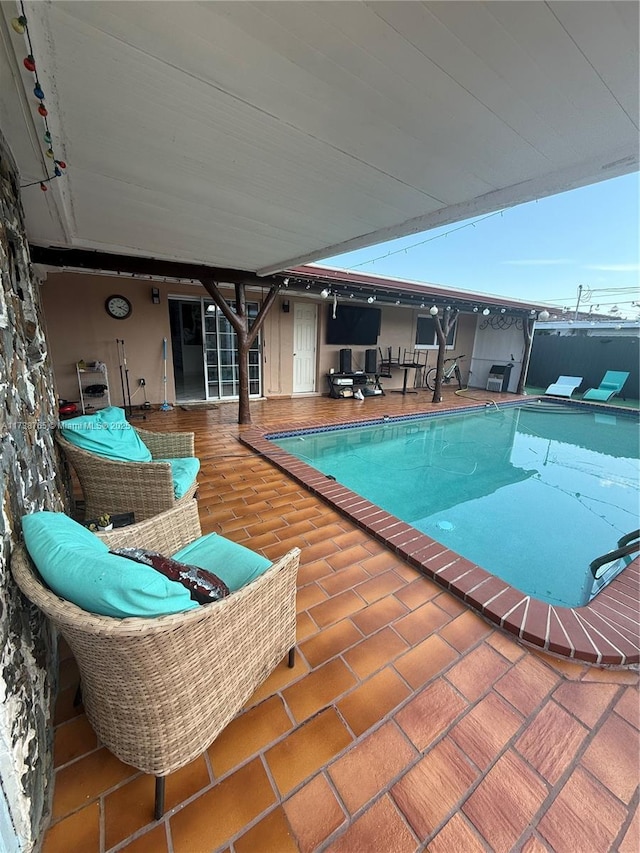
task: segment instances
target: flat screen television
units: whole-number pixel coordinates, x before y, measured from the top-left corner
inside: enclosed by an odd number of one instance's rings
[[[352,346],[363,345],[376,345],[380,334],[381,312],[379,308],[367,307],[358,305],[338,304],[336,310],[336,317],[333,319],[333,305],[327,305],[326,343]]]

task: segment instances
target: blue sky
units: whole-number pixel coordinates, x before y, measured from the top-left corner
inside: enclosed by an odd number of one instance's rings
[[[320,261],[324,265],[404,278],[517,298],[536,300],[575,310],[579,285],[584,286],[580,309],[608,315],[617,304],[620,316],[635,318],[640,311],[632,302],[640,302],[639,282],[640,186],[638,173],[628,175],[510,208],[498,213],[469,220]]]

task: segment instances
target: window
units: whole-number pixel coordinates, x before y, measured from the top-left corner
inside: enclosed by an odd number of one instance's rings
[[[438,343],[434,318],[428,315],[420,315],[417,319],[417,323],[415,344],[417,349],[438,349]],[[446,341],[446,348],[451,349],[455,347],[455,337],[457,322],[454,322],[449,331]]]

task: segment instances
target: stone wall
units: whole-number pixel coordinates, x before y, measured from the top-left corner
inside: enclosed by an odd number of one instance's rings
[[[25,233],[17,170],[6,142],[0,132],[0,495],[3,504],[0,519],[0,850],[30,851],[37,843],[50,806],[52,770],[52,710],[55,687],[56,657],[54,638],[46,620],[20,594],[10,575],[11,552],[20,538],[22,515],[42,509],[63,510],[64,492],[51,433],[57,417],[57,406],[40,305],[39,288],[31,267]]]

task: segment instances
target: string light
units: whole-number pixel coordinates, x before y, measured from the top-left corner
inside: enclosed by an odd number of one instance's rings
[[[356,269],[367,265],[403,252],[405,253],[409,250],[441,238],[446,237],[450,234],[468,227],[475,227],[476,224],[496,216],[502,216],[505,210],[499,210],[484,216],[472,222],[465,223],[446,232],[432,236],[424,240],[396,250],[392,250],[383,255],[347,267],[347,269]]]
[[[21,185],[21,189],[38,185],[44,193],[48,190],[47,184],[53,180],[62,176],[66,167],[65,161],[56,159],[53,143],[52,136],[47,119],[49,112],[44,102],[45,98],[45,93],[38,75],[37,67],[23,2],[20,2],[21,14],[11,20],[12,29],[19,35],[25,35],[28,47],[28,53],[23,60],[23,65],[26,70],[34,75],[34,83],[33,94],[39,102],[37,111],[44,120],[45,130],[43,137],[46,146],[45,157],[54,162],[53,176],[49,174],[49,169],[47,165],[47,159],[43,158],[43,164],[45,168],[46,178]]]

